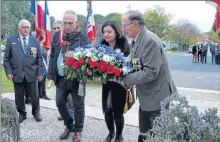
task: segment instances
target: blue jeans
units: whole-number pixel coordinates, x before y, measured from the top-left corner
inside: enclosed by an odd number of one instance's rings
[[[79,83],[78,81],[68,81],[66,80],[62,77],[60,77],[58,82],[56,86],[56,103],[60,114],[64,120],[64,124],[67,128],[72,129],[73,127],[76,132],[81,132],[83,128],[84,125],[85,109],[84,110],[85,105],[84,100],[85,102],[85,96],[80,96],[78,95]],[[73,105],[75,112],[74,111],[74,116],[72,116],[67,104],[67,98],[69,94],[71,94],[73,101]],[[85,91],[85,84],[84,86],[84,93]],[[74,119],[75,121],[74,126],[73,123]]]

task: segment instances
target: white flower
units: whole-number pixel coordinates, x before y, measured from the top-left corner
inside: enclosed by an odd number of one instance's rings
[[[111,59],[109,55],[104,55],[103,58],[104,61],[109,62],[110,62],[110,58]]]
[[[179,118],[178,117],[174,117],[175,122],[178,123],[179,122]]]
[[[125,75],[129,73],[129,69],[127,67],[123,67],[122,70],[123,74]]]
[[[115,61],[117,59],[113,56],[110,56],[110,62]]]
[[[86,49],[85,48],[84,53],[88,53],[91,52],[91,49]]]
[[[118,48],[114,50],[116,51],[114,52],[121,53],[121,49]]]
[[[90,52],[86,53],[87,58],[88,57],[91,57],[92,56],[92,52]]]

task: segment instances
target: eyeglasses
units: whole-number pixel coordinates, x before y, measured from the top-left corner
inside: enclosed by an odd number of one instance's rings
[[[26,26],[21,26],[21,28],[26,29],[30,29],[30,27]]]
[[[59,30],[61,28],[59,27],[55,27],[52,29],[57,30],[55,29]]]
[[[124,29],[134,23],[135,22],[132,22],[127,25],[122,25],[122,29],[123,27]]]
[[[64,23],[63,21],[64,25],[72,25],[73,23],[74,22],[70,22],[64,21]]]

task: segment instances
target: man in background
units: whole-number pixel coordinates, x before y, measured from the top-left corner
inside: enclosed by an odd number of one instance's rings
[[[207,61],[207,55],[208,47],[208,43],[204,43],[204,46],[202,48],[202,52],[203,50],[202,55],[202,63],[205,63],[206,65]]]
[[[212,58],[211,56],[212,60],[212,65],[215,61],[215,49],[217,45],[218,44],[214,43],[210,46],[210,51]]]

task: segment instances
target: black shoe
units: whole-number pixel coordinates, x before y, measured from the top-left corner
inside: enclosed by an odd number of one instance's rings
[[[60,115],[58,118],[58,121],[62,121],[63,119]]]
[[[108,136],[106,138],[103,142],[112,142],[113,138],[114,140],[115,134],[114,132],[109,132]]]
[[[43,97],[41,98],[47,100],[52,100],[47,96],[45,96]]]
[[[66,127],[66,128],[62,134],[60,135],[60,139],[63,140],[67,138],[68,138],[69,135],[72,131],[73,133],[75,129],[74,128],[70,129]]]
[[[115,141],[113,142],[123,142],[123,136],[121,135],[116,135]]]
[[[34,115],[34,120],[35,118],[36,122],[41,122],[42,120],[42,119],[40,115]]]
[[[146,136],[144,135],[139,135],[138,138],[138,142],[145,142],[146,140]]]
[[[27,119],[26,115],[19,115],[19,123],[21,123],[26,119]]]
[[[31,103],[30,98],[26,98],[25,100],[25,104],[30,104]]]

